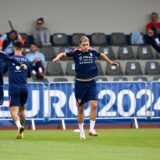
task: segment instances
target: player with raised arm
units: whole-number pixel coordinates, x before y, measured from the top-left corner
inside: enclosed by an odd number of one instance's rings
[[[14,43],[14,49],[13,47],[14,53],[14,55],[10,57],[10,59],[14,59],[20,63],[20,66],[16,65],[16,64],[11,62],[11,60],[8,64],[9,82],[9,89],[10,107],[10,112],[13,119],[18,129],[18,132],[17,139],[22,139],[23,137],[24,126],[25,118],[25,106],[28,96],[28,90],[27,81],[27,77],[31,77],[31,72],[30,65],[26,58],[22,55],[23,49],[23,45],[22,43],[17,41],[17,42]]]
[[[9,57],[9,56],[6,52],[2,51],[0,51],[0,105],[4,104],[3,103],[4,98],[3,85],[3,64],[6,63],[10,62],[14,63],[19,66],[21,65],[20,62],[13,58]]]
[[[65,53],[60,53],[57,57],[52,60],[55,62],[61,60],[61,58],[66,57],[64,56],[73,57],[75,64],[76,77],[75,84],[75,96],[77,104],[78,110],[78,123],[80,131],[80,139],[84,140],[86,138],[84,130],[84,114],[83,116],[84,108],[84,103],[88,102],[89,100],[90,108],[90,124],[89,135],[92,136],[97,136],[95,129],[96,114],[97,108],[97,93],[95,77],[98,76],[98,72],[96,64],[96,57],[98,57],[106,61],[110,64],[118,67],[120,65],[119,64],[110,60],[104,53],[100,53],[98,52],[94,49],[90,47],[90,43],[88,38],[86,36],[82,36],[80,40],[80,46],[77,48],[72,50]]]

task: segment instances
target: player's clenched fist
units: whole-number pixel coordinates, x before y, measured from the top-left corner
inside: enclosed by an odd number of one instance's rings
[[[27,65],[25,64],[21,64],[21,68],[25,70],[27,69]]]

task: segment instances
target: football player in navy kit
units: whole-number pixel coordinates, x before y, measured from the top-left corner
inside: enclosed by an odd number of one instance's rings
[[[17,41],[17,42],[14,43],[14,49],[13,47],[14,52],[13,56],[10,56],[9,59],[13,59],[12,60],[8,61],[8,67],[9,87],[10,111],[12,117],[18,129],[18,132],[17,139],[22,139],[23,137],[24,126],[25,118],[25,106],[28,96],[27,77],[31,77],[31,72],[30,65],[28,61],[25,56],[22,55],[23,49],[23,45],[22,43]],[[15,61],[19,61],[18,62],[20,65],[13,63],[13,60]],[[5,59],[7,55],[3,54],[3,56]]]
[[[96,114],[97,108],[97,93],[95,77],[98,76],[98,72],[96,64],[96,57],[98,57],[108,62],[108,63],[117,67],[119,66],[119,64],[110,60],[104,53],[100,53],[98,52],[94,49],[90,47],[90,43],[88,37],[84,36],[83,35],[80,39],[79,47],[65,53],[60,53],[57,57],[53,59],[53,62],[59,61],[62,58],[66,56],[69,57],[73,57],[73,59],[75,63],[75,73],[76,71],[75,80],[75,96],[77,104],[78,110],[78,123],[80,131],[80,139],[84,140],[86,138],[84,130],[84,114],[83,116],[84,108],[84,103],[89,102],[90,106],[90,124],[89,135],[92,136],[97,136],[95,129]]]

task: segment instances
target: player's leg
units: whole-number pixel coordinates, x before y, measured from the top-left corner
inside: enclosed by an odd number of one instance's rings
[[[78,124],[80,132],[80,139],[86,139],[84,129],[84,106],[85,92],[86,92],[85,90],[86,88],[84,83],[77,81],[75,83],[75,95],[77,104],[78,112],[78,118],[77,116],[78,120]]]
[[[20,122],[23,127],[26,119],[25,110],[25,106],[24,105],[19,107],[19,112]]]
[[[19,111],[21,126],[22,125],[23,127],[26,119],[25,110],[25,105],[27,101],[28,97],[28,88],[26,87],[22,87],[24,88],[21,88],[20,102],[20,106]]]
[[[97,113],[97,101],[96,100],[93,100],[89,101],[91,111],[90,109],[90,124],[89,135],[92,136],[97,136],[97,134],[95,130],[96,115]]]
[[[86,139],[84,129],[84,105],[78,105],[78,124],[80,132],[80,139],[83,139],[81,140]]]
[[[26,118],[25,111],[25,105],[27,101],[28,97],[28,89],[25,85],[24,87],[19,90],[21,90],[20,95],[20,103],[19,112],[20,122],[23,128],[23,131],[18,135],[23,138],[24,138],[24,133],[23,135],[24,130],[24,126]]]
[[[16,125],[18,129],[17,139],[22,139],[23,137],[23,135],[24,127],[21,125],[19,115],[18,116],[19,110],[19,106],[11,106],[10,109],[10,111],[12,118]]]
[[[23,126],[21,124],[20,122],[20,119],[18,114],[19,112],[19,106],[10,106],[10,113],[12,117],[13,121],[14,121],[18,129]]]
[[[23,137],[22,132],[24,131],[24,127],[22,126],[20,122],[20,118],[18,114],[19,114],[20,99],[19,95],[20,97],[20,89],[16,87],[11,87],[9,88],[10,104],[10,111],[12,118],[15,123],[16,127],[17,125],[18,130],[17,139],[22,139]]]
[[[94,80],[89,83],[90,87],[88,88],[87,95],[86,95],[88,102],[89,100],[90,108],[90,124],[89,135],[92,136],[97,136],[97,134],[95,130],[96,115],[97,113],[97,94],[96,81]]]

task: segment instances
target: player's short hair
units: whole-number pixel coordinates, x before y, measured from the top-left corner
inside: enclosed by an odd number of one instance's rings
[[[80,39],[80,43],[79,41],[80,45],[82,42],[89,42],[89,38],[87,36],[82,36]]]
[[[158,16],[158,13],[157,12],[153,12],[152,11],[151,16]]]
[[[33,42],[30,44],[30,46],[33,45],[37,47],[38,47],[37,43]]]
[[[19,50],[21,50],[23,47],[23,43],[22,43],[19,41],[15,41],[14,43],[14,47]]]

